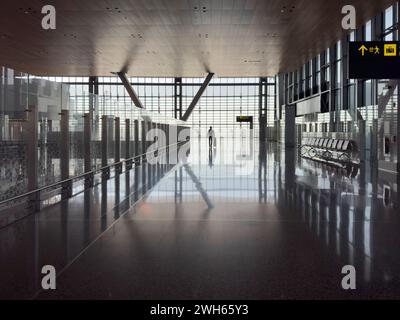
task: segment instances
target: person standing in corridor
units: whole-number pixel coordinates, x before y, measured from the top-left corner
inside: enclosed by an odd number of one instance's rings
[[[212,126],[211,126],[208,132],[209,147],[212,148],[213,146],[213,145],[215,138],[215,134],[213,129]]]

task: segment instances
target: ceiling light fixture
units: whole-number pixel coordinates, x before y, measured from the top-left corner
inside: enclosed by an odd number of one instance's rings
[[[244,60],[245,63],[261,63],[261,61],[259,60]]]
[[[201,11],[204,13],[206,13],[208,10],[206,6],[202,6],[204,7],[201,7]],[[198,12],[200,8],[198,6],[194,6],[193,8],[195,12]]]
[[[37,12],[37,11],[30,7],[26,8],[20,7],[19,9],[22,13],[27,14],[36,14]]]
[[[296,6],[292,6],[289,8],[285,6],[283,6],[281,10],[281,13],[283,13],[287,12],[292,13],[294,11],[295,7]]]

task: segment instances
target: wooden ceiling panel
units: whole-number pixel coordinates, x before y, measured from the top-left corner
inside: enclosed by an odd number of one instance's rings
[[[341,38],[345,33],[341,28],[341,8],[349,3],[356,6],[359,26],[395,2],[391,0],[237,0],[89,0],[50,1],[57,9],[57,29],[45,31],[41,27],[41,8],[49,1],[33,0],[3,0],[0,15],[0,64],[37,75],[106,76],[114,72],[124,70],[133,76],[186,76],[200,77],[210,70],[220,76],[267,76],[293,70]]]

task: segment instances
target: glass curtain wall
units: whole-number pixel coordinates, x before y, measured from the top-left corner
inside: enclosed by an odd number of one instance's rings
[[[219,78],[215,77],[207,88],[187,122],[191,125],[192,137],[206,137],[209,126],[213,126],[216,136],[225,138],[232,137],[237,137],[248,133],[248,125],[236,123],[236,116],[252,116],[254,120],[254,136],[258,138],[259,130],[259,78]],[[131,77],[130,81],[147,110],[163,117],[174,117],[174,88],[175,78],[159,78],[149,77],[145,78]],[[113,114],[122,118],[134,107],[118,76],[98,77],[99,116]],[[48,77],[49,80],[68,83],[71,88],[71,100],[76,101],[78,106],[83,105],[85,101],[89,99],[89,88],[88,84],[89,78],[75,77]],[[186,111],[204,80],[203,78],[182,78],[182,115]],[[276,96],[275,77],[269,77],[267,88],[267,127],[274,127],[276,119]],[[121,122],[121,127],[125,126]]]

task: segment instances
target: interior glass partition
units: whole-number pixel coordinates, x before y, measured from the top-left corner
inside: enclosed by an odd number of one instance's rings
[[[117,161],[143,154],[144,150],[142,131],[144,121],[148,129],[163,125],[182,126],[187,125],[163,112],[160,107],[143,110],[134,106],[131,100],[127,98],[123,86],[117,86],[117,95],[99,95],[88,92],[86,78],[73,78],[78,82],[71,84],[64,83],[64,77],[37,77],[22,73],[3,67],[1,71],[0,84],[0,194],[0,226],[6,225],[44,207],[85,190],[87,181],[91,181],[88,186],[95,185],[106,179],[116,176],[124,166]],[[129,135],[125,134],[129,124]],[[130,142],[128,147],[126,141],[127,136]],[[177,141],[169,141],[173,145]],[[15,206],[21,207],[16,211]]]
[[[7,199],[27,191],[28,186],[27,175],[27,137],[23,131],[26,120],[26,111],[28,104],[28,79],[27,75],[5,67],[0,67],[0,155],[1,159],[0,174],[0,200]]]

